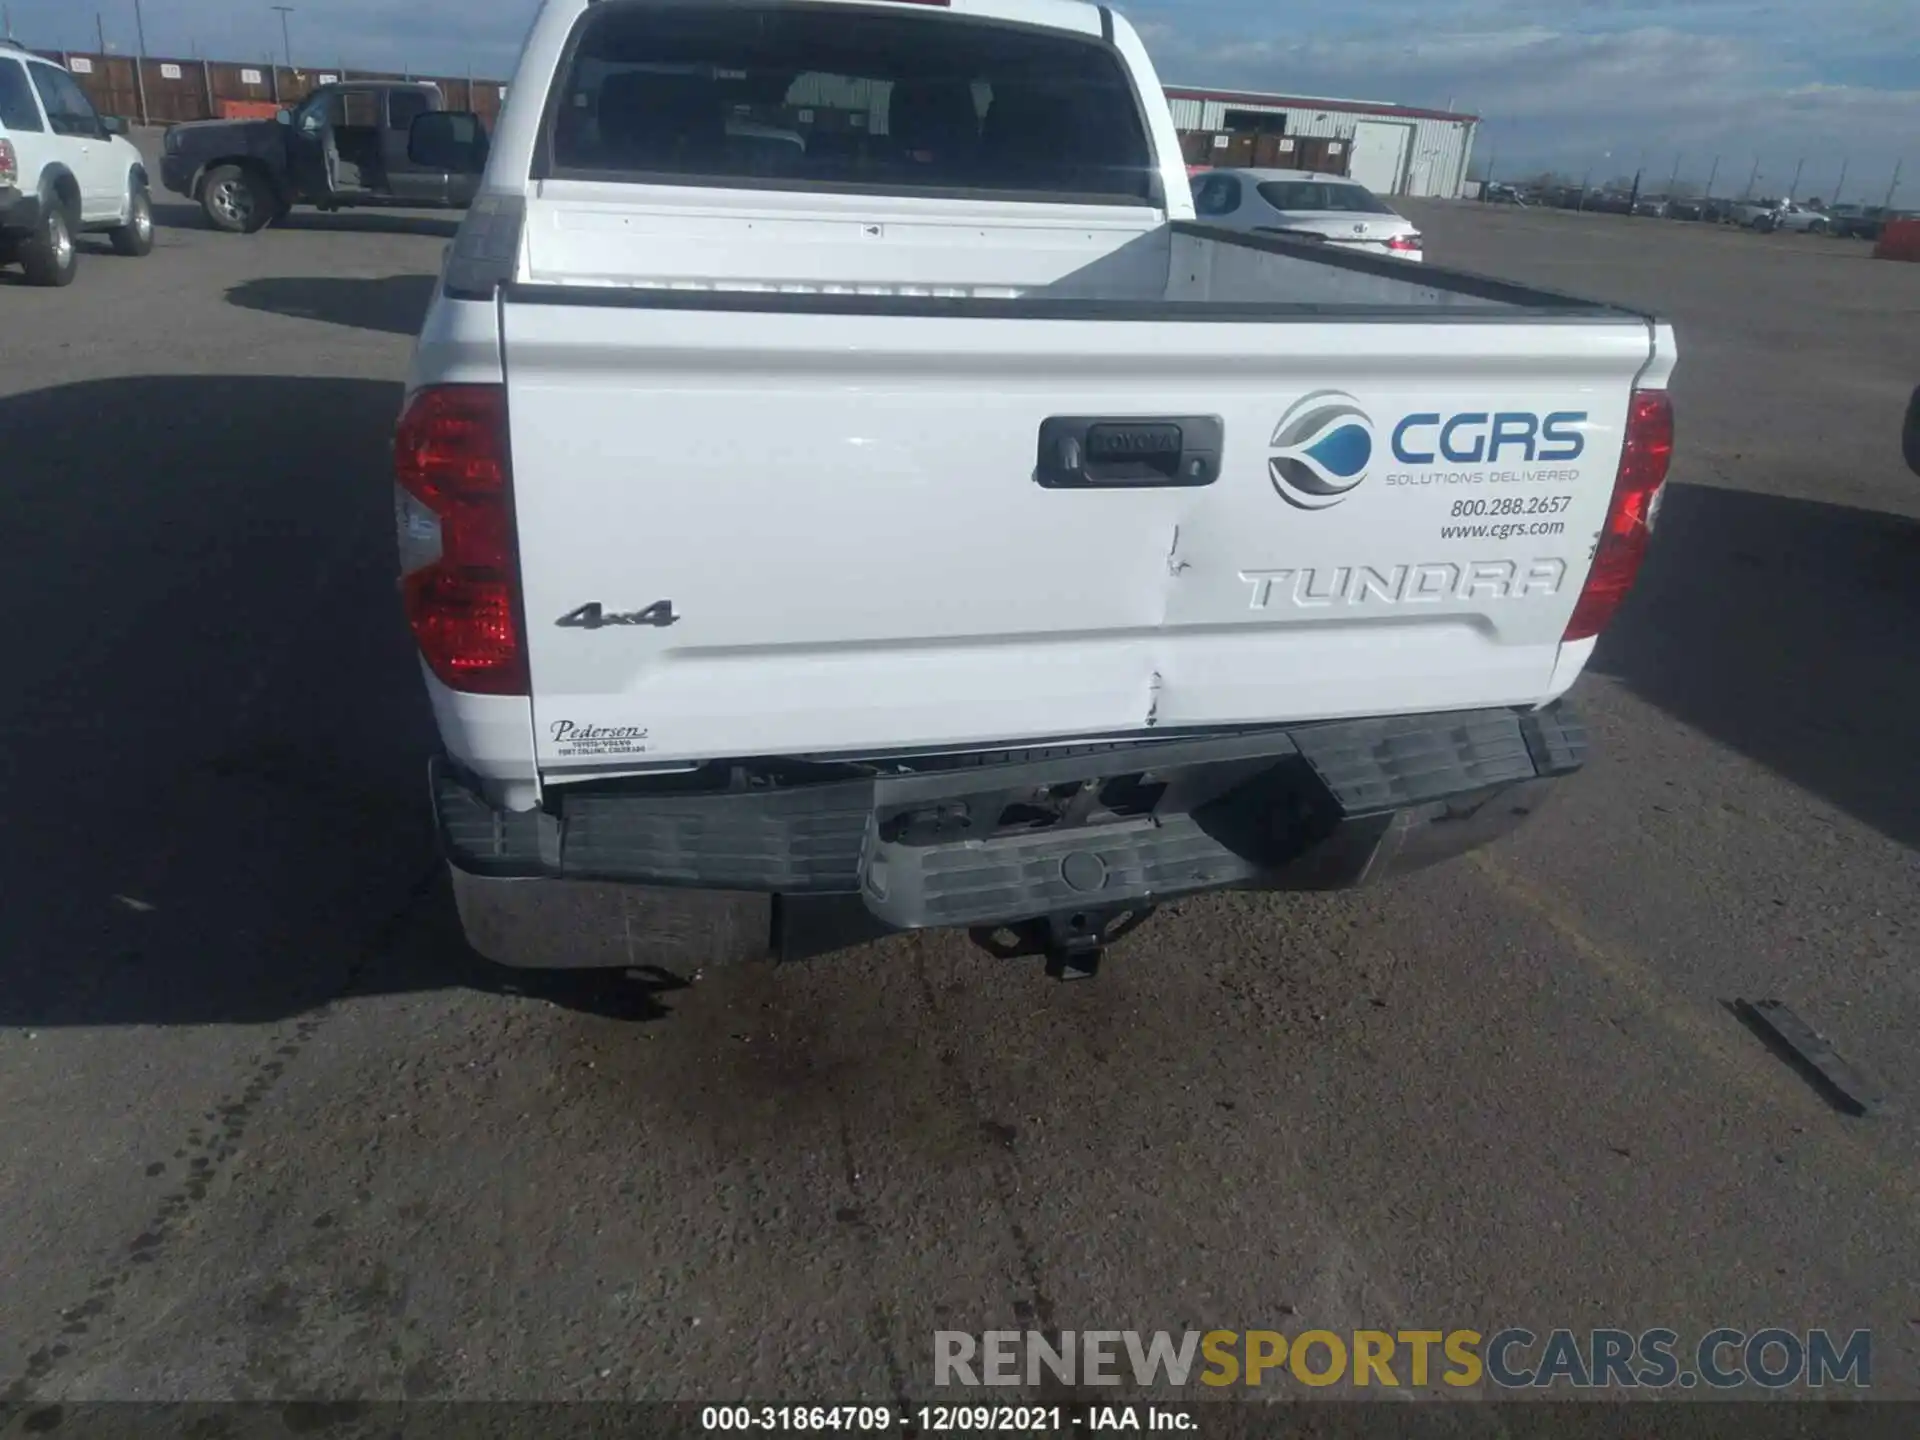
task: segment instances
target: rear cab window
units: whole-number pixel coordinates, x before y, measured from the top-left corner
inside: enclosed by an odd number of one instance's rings
[[[846,5],[611,3],[593,7],[581,18],[549,103],[536,178],[903,193],[989,193],[1104,203],[1155,203],[1158,180],[1142,110],[1121,56],[1098,38],[947,13],[864,10]]]
[[[344,113],[337,126],[355,129],[378,129],[382,123],[381,110],[382,92],[366,89],[362,90],[348,90],[341,92]]]
[[[388,127],[392,130],[405,132],[410,130],[413,120],[433,108],[427,94],[421,91],[395,90],[388,94]]]
[[[1257,187],[1259,195],[1275,209],[1283,211],[1344,212],[1388,215],[1396,213],[1361,185],[1316,181],[1267,181]]]
[[[44,133],[44,128],[24,66],[12,59],[0,58],[0,128],[18,133]]]
[[[1229,214],[1238,209],[1241,203],[1241,189],[1239,180],[1231,175],[1213,174],[1202,178],[1193,188],[1196,214],[1205,217],[1216,217]]]

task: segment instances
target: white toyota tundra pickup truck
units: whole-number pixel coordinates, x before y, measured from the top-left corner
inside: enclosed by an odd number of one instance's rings
[[[496,960],[566,964],[567,946],[517,947],[574,881],[646,900],[625,927],[695,959],[718,950],[782,951],[791,917],[810,904],[854,906],[879,930],[959,926],[999,953],[1044,954],[1055,974],[1090,974],[1104,946],[1163,900],[1208,890],[1352,887],[1477,845],[1509,828],[1584,758],[1586,733],[1563,699],[1639,569],[1669,466],[1674,336],[1658,319],[1479,276],[1196,224],[1173,118],[1139,35],[1106,7],[1067,0],[546,0],[492,136],[465,114],[422,115],[409,139],[417,161],[485,178],[449,252],[413,363],[395,448],[403,597],[443,742],[430,792],[470,938]]]

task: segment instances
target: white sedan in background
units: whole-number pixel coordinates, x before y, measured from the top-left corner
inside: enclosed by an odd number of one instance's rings
[[[1196,214],[1200,222],[1228,228],[1319,240],[1337,248],[1392,256],[1413,261],[1423,260],[1423,240],[1415,224],[1398,214],[1365,187],[1342,176],[1305,171],[1270,169],[1207,170],[1191,178]]]
[[[1752,227],[1763,233],[1805,233],[1823,235],[1831,233],[1832,223],[1825,211],[1806,208],[1787,201],[1783,206],[1757,219]]]

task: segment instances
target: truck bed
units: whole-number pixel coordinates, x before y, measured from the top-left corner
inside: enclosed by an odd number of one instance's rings
[[[549,184],[528,215],[522,298],[548,285],[595,293],[596,303],[764,308],[768,297],[810,297],[821,302],[800,308],[848,313],[904,313],[886,301],[1021,301],[1011,313],[1082,318],[1270,319],[1330,310],[1388,315],[1470,315],[1512,320],[1540,314],[1624,317],[1608,307],[1467,273],[1330,249],[1306,241],[1226,230],[1191,221],[1164,222],[1124,208],[1088,215],[1086,206],[1020,206],[1017,220],[968,204],[889,201],[882,220],[871,203],[835,205],[836,197],[760,197],[754,208],[689,206],[684,190],[654,209],[629,192],[600,199],[593,188]],[[951,304],[915,313],[961,313]]]

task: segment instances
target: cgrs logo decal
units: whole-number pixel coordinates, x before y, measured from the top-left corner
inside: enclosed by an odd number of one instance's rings
[[[1480,411],[1451,414],[1428,412],[1407,415],[1393,428],[1387,447],[1394,461],[1418,471],[1434,472],[1442,466],[1515,464],[1514,453],[1526,464],[1565,464],[1580,459],[1586,449],[1589,412]],[[1291,505],[1306,510],[1324,510],[1340,503],[1367,479],[1377,446],[1375,423],[1352,395],[1327,389],[1307,396],[1285,412],[1271,441],[1270,473],[1276,491]],[[1535,479],[1578,479],[1578,472],[1500,473],[1448,471],[1443,478],[1459,482]],[[1414,475],[1389,472],[1384,483],[1390,486],[1414,483]]]
[[[1291,505],[1306,510],[1321,510],[1339,504],[1366,479],[1375,448],[1374,424],[1355,398],[1343,392],[1329,390],[1312,393],[1293,405],[1277,425],[1271,444],[1270,475],[1277,493]]]

